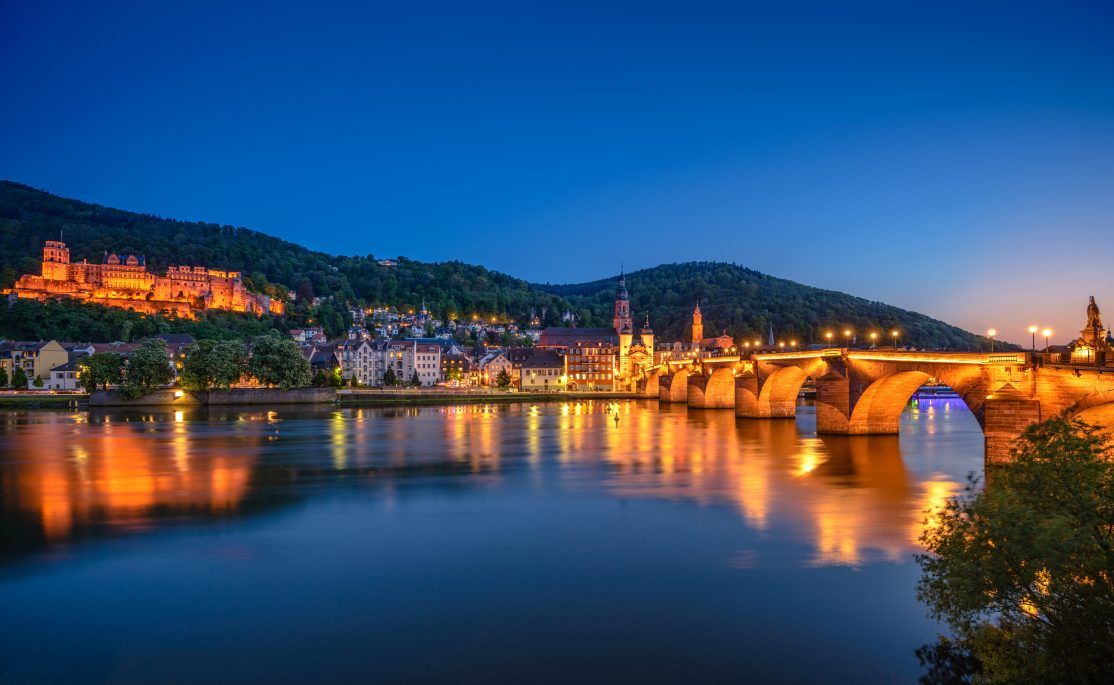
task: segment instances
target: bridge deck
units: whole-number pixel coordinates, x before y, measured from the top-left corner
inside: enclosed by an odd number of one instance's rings
[[[920,363],[968,364],[998,364],[1027,365],[1030,361],[1028,352],[1005,352],[983,353],[886,350],[860,350],[844,348],[826,348],[819,350],[798,351],[783,353],[766,353],[754,355],[754,360],[769,362],[838,357],[868,361],[890,361]]]

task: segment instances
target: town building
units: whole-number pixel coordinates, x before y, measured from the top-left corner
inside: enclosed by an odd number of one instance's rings
[[[495,349],[487,352],[480,357],[478,361],[479,374],[481,383],[485,385],[496,385],[498,377],[501,371],[506,371],[513,381],[513,364],[504,350],[500,349]]]
[[[71,360],[60,366],[51,369],[49,379],[45,384],[44,388],[50,390],[77,390],[81,388],[80,381],[80,360],[83,355],[71,355]]]
[[[462,353],[442,353],[441,358],[441,376],[442,380],[458,386],[469,386],[475,383],[475,365],[469,357]]]
[[[547,349],[540,349],[534,351],[530,358],[525,361],[520,369],[520,390],[528,392],[551,392],[565,389],[564,374],[564,359],[557,350]]]
[[[655,338],[648,319],[642,329],[636,333],[634,328],[625,276],[621,275],[615,297],[612,327],[549,327],[543,331],[537,343],[537,349],[556,350],[565,360],[565,374],[568,390],[630,390],[654,362]],[[565,318],[571,322],[575,318]]]
[[[338,344],[335,349],[335,356],[341,371],[342,378],[348,382],[354,377],[359,384],[376,387],[384,385],[388,369],[393,374],[397,384],[411,384],[416,373],[420,386],[435,386],[441,379],[441,345],[413,340],[392,340],[381,338],[372,341],[366,340],[349,339]]]
[[[43,388],[50,377],[51,370],[66,364],[70,361],[69,353],[59,342],[52,340],[31,342],[19,341],[0,342],[0,368],[6,372],[8,383],[13,385],[17,369],[22,370],[28,381],[21,387],[28,389],[39,387],[34,385],[35,379],[40,379]]]
[[[69,249],[61,240],[45,242],[40,275],[25,274],[6,292],[17,297],[45,300],[62,296],[145,313],[169,313],[193,319],[200,310],[215,309],[258,314],[282,314],[284,303],[264,295],[251,292],[245,287],[240,272],[209,269],[203,266],[169,266],[164,277],[148,272],[144,256],[105,254],[101,263],[71,262]]]

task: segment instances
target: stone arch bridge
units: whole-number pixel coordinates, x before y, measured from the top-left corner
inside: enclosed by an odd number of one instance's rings
[[[704,409],[733,409],[738,417],[760,419],[795,417],[798,394],[805,382],[811,380],[816,388],[817,431],[821,433],[856,435],[897,434],[901,413],[916,390],[927,383],[946,384],[958,393],[984,430],[988,462],[1008,460],[1010,447],[1027,425],[1064,412],[1114,430],[1114,367],[1037,364],[1027,352],[983,353],[832,349],[677,360],[652,369],[642,387],[643,396]]]

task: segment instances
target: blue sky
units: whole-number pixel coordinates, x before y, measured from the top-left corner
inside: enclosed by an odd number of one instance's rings
[[[101,204],[181,218],[250,226],[327,252],[476,262],[536,281],[583,281],[670,261],[731,260],[771,274],[912,308],[980,331],[992,326],[1020,342],[1030,321],[1066,332],[1080,327],[1087,294],[1114,310],[1114,7],[1108,3],[653,3],[314,3],[273,1],[262,3],[0,3],[0,56],[5,66],[0,124],[0,176]]]

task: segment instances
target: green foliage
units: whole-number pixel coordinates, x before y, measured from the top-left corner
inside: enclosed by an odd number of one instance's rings
[[[343,380],[340,368],[336,366],[329,375],[327,382],[328,386],[338,388],[343,385]]]
[[[6,369],[0,367],[0,388],[7,387],[9,384],[9,378]]]
[[[718,262],[691,262],[663,265],[625,275],[637,328],[648,312],[658,340],[688,340],[693,308],[698,301],[702,308],[705,336],[710,337],[725,331],[737,338],[766,340],[771,324],[778,340],[798,340],[803,345],[823,341],[823,331],[852,328],[863,343],[872,329],[886,339],[890,330],[899,329],[901,343],[923,348],[969,350],[989,350],[989,340],[927,316],[830,290],[825,290],[770,276],[733,264]],[[617,278],[576,285],[537,286],[568,299],[583,326],[611,326]],[[997,341],[995,349],[1017,349],[1013,345]]]
[[[87,392],[91,392],[99,387],[105,389],[109,385],[116,385],[121,383],[124,377],[125,357],[117,352],[102,352],[79,358],[80,383]]]
[[[497,375],[495,380],[497,386],[501,389],[506,389],[511,386],[512,380],[510,375],[504,367]]]
[[[351,323],[346,304],[417,309],[424,300],[435,317],[469,319],[473,313],[526,323],[531,311],[544,316],[543,325],[560,325],[560,315],[571,308],[584,326],[610,325],[616,279],[571,285],[537,285],[481,267],[456,262],[424,263],[400,257],[395,266],[380,266],[374,256],[329,256],[249,229],[163,219],[61,198],[14,183],[0,180],[0,287],[10,285],[18,273],[38,273],[43,240],[56,239],[61,229],[75,259],[94,259],[106,251],[145,254],[150,269],[161,274],[169,264],[203,264],[242,271],[250,288],[284,298],[289,287],[302,295],[280,320],[209,311],[196,323],[78,305],[15,305],[20,311],[6,316],[0,311],[0,338],[104,341],[144,337],[165,332],[186,332],[199,339],[249,339],[273,328],[285,332],[288,326],[321,325],[329,337],[338,337]],[[825,329],[851,327],[858,331],[900,329],[902,342],[925,348],[986,349],[990,341],[929,317],[841,293],[813,288],[726,263],[701,262],[665,265],[627,275],[636,321],[649,313],[660,340],[686,339],[693,304],[702,302],[708,336],[726,329],[731,335],[764,338],[771,323],[778,337],[818,343]],[[325,298],[316,308],[308,298]]]
[[[383,385],[388,387],[395,386],[398,381],[397,377],[393,369],[389,368],[385,371],[383,378]]]
[[[264,317],[215,310],[201,313],[196,320],[155,315],[147,316],[136,312],[66,299],[44,302],[28,299],[19,299],[9,307],[0,307],[0,337],[19,340],[60,340],[98,342],[124,341],[167,333],[188,333],[199,339],[247,339],[274,329],[286,332],[285,322],[282,318]]]
[[[323,370],[318,369],[313,376],[313,380],[312,382],[314,386],[319,387],[325,386],[327,382],[326,376]]]
[[[188,346],[185,351],[186,357],[179,377],[183,388],[195,391],[203,391],[211,388],[228,389],[248,373],[248,354],[241,343],[233,341],[202,340]]]
[[[964,679],[979,683],[1047,682],[1052,683],[1105,683],[1114,669],[1114,457],[1108,440],[1094,428],[1075,420],[1056,418],[1029,428],[1018,443],[1012,463],[989,473],[987,487],[952,501],[932,519],[921,539],[929,553],[918,558],[923,571],[917,596],[927,604],[933,617],[947,622],[956,637],[918,652],[935,676],[954,673],[966,664]]]
[[[417,387],[421,387],[421,381],[417,370],[415,370],[412,375],[410,381],[410,385]]]
[[[128,355],[123,382],[120,387],[120,395],[126,399],[135,399],[150,393],[173,380],[173,373],[169,364],[166,342],[159,338],[150,338],[143,341],[138,348]]]
[[[16,367],[13,373],[12,382],[13,387],[17,389],[26,389],[29,380],[24,370],[20,367]]]
[[[309,386],[312,381],[311,366],[302,354],[298,345],[292,340],[274,333],[253,338],[247,370],[261,383],[268,386],[277,386],[286,389]]]
[[[182,222],[108,208],[56,196],[15,183],[0,180],[0,288],[10,285],[18,274],[38,272],[43,240],[56,239],[61,229],[75,259],[96,259],[106,251],[145,254],[150,270],[160,274],[171,264],[199,264],[242,271],[250,288],[285,299],[287,288],[327,299],[318,309],[301,300],[289,309],[287,319],[298,325],[320,324],[331,337],[340,335],[349,323],[346,302],[418,309],[424,299],[435,316],[445,320],[454,316],[468,317],[474,312],[526,320],[531,308],[546,308],[552,325],[566,306],[562,299],[530,286],[525,281],[480,267],[454,262],[430,264],[399,258],[395,267],[380,266],[373,255],[344,257],[326,255],[250,229],[199,222]],[[62,336],[66,339],[116,339],[119,329],[113,329],[107,338],[92,336]],[[197,338],[218,336],[194,333]],[[31,339],[57,336],[22,336]]]
[[[44,382],[41,375],[37,375],[32,383],[32,385],[37,388],[40,388],[44,387]]]

